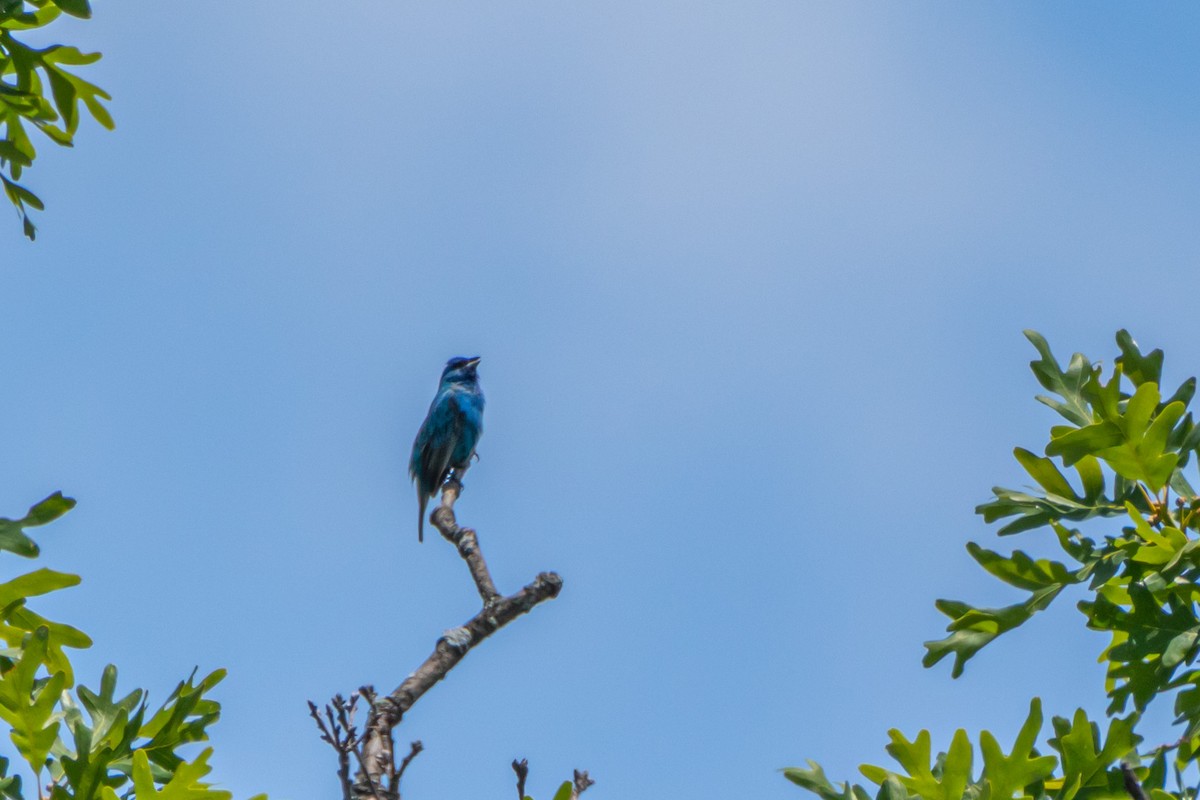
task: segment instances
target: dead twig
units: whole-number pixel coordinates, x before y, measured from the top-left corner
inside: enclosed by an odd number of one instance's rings
[[[332,703],[325,706],[325,719],[322,719],[317,707],[312,701],[308,701],[310,715],[314,720],[321,734],[320,738],[334,748],[338,755],[338,776],[344,800],[353,800],[353,790],[349,775],[349,763],[351,753],[359,757],[357,731],[353,723],[353,718],[358,696],[353,694],[348,702],[339,694],[333,698]]]
[[[573,800],[578,797],[591,786],[595,784],[594,780],[590,778],[587,771],[574,770],[573,775],[573,785],[572,796]]]
[[[525,759],[518,760],[514,759],[512,763],[512,767],[517,776],[517,784],[518,800],[522,800],[526,797],[525,792],[525,785],[528,774],[528,761]]]
[[[392,780],[390,788],[399,796],[399,784],[405,771],[414,758],[424,749],[423,744],[419,739],[410,743],[410,752],[402,761]]]

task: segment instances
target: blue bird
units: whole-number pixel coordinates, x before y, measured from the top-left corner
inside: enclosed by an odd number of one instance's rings
[[[484,397],[479,385],[476,370],[480,357],[455,357],[448,361],[443,371],[437,393],[414,441],[409,468],[410,474],[416,485],[419,504],[419,541],[423,541],[423,524],[428,500],[438,492],[452,472],[459,478],[466,471],[482,432]]]

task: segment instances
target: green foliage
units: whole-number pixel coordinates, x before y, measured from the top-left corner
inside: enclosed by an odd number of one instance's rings
[[[80,105],[103,127],[113,129],[113,120],[102,102],[111,99],[106,92],[65,68],[92,64],[100,58],[99,53],[84,53],[74,47],[55,45],[39,49],[25,44],[14,34],[47,26],[63,14],[85,19],[91,16],[90,0],[0,0],[0,122],[4,135],[0,142],[0,186],[21,217],[25,235],[32,240],[36,235],[36,229],[29,216],[29,209],[43,210],[44,204],[33,192],[18,182],[36,157],[36,150],[28,131],[31,127],[59,146],[71,147],[81,119]]]
[[[79,584],[80,577],[43,568],[16,577],[0,585],[0,718],[8,726],[10,739],[33,781],[35,797],[63,800],[229,800],[231,793],[212,789],[202,779],[209,773],[210,748],[188,761],[187,746],[208,740],[207,728],[219,718],[220,705],[206,695],[226,674],[220,669],[197,681],[195,672],[178,686],[152,713],[144,690],[134,689],[121,696],[117,691],[117,667],[105,667],[96,690],[77,684],[67,650],[92,646],[89,637],[71,626],[46,619],[26,607],[30,599]],[[24,530],[54,520],[74,506],[74,501],[56,494],[36,505],[20,520],[0,519],[0,549],[28,558],[37,557],[38,548]],[[21,775],[12,774],[10,761],[0,757],[0,799],[25,800]]]
[[[1063,369],[1040,334],[1025,331],[1040,356],[1030,364],[1037,380],[1049,394],[1036,397],[1066,421],[1052,427],[1042,455],[1018,446],[1013,454],[1036,486],[1025,490],[995,487],[993,499],[975,509],[988,522],[1003,522],[999,536],[1044,530],[1063,560],[1037,559],[1018,549],[1006,555],[969,542],[967,551],[990,575],[1026,594],[1021,601],[1002,608],[980,608],[961,601],[937,600],[936,607],[950,619],[947,637],[926,643],[926,667],[953,655],[952,676],[959,677],[968,661],[999,636],[1023,624],[1068,590],[1085,593],[1077,605],[1088,627],[1108,635],[1106,688],[1110,720],[1106,734],[1080,710],[1070,720],[1054,717],[1045,755],[1035,746],[1042,727],[1041,703],[1036,698],[1010,755],[1005,756],[990,732],[979,735],[980,773],[972,772],[976,753],[964,730],[957,731],[946,752],[931,757],[930,735],[924,730],[911,742],[894,730],[888,749],[901,771],[866,765],[861,773],[878,788],[831,784],[818,766],[785,770],[787,778],[828,800],[868,800],[872,798],[939,800],[1021,798],[1068,800],[1127,796],[1119,761],[1150,762],[1136,773],[1152,800],[1196,797],[1196,789],[1185,789],[1179,776],[1200,757],[1200,619],[1200,498],[1184,473],[1200,445],[1200,428],[1187,408],[1195,395],[1196,380],[1190,377],[1169,394],[1162,389],[1163,351],[1142,353],[1127,331],[1117,333],[1118,353],[1109,372],[1077,352]],[[1149,703],[1163,694],[1172,696],[1180,740],[1139,755],[1135,727]],[[1070,523],[1096,523],[1113,519],[1108,530],[1086,535]],[[1175,794],[1164,790],[1171,755],[1177,784]]]
[[[972,770],[977,751],[964,730],[957,730],[947,751],[933,756],[929,731],[921,731],[912,742],[897,730],[889,731],[891,742],[886,749],[900,767],[900,772],[873,765],[862,765],[860,772],[878,787],[874,792],[860,785],[843,784],[840,788],[830,783],[819,766],[811,762],[808,769],[791,768],[783,770],[786,778],[828,800],[906,800],[912,796],[932,800],[1012,800],[1016,798],[1052,797],[1058,800],[1089,800],[1124,796],[1122,772],[1114,762],[1132,753],[1140,739],[1133,731],[1136,715],[1112,721],[1106,734],[1079,709],[1071,720],[1055,717],[1048,744],[1055,754],[1042,754],[1035,745],[1044,725],[1040,702],[1036,698],[1010,752],[1006,755],[994,735],[984,730],[979,737],[978,753],[983,766],[977,777]]]

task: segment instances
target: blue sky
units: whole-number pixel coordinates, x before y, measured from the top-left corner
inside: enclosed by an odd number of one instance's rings
[[[966,540],[995,541],[972,510],[994,484],[1023,484],[1012,446],[1041,447],[1052,414],[1036,403],[1023,327],[1041,329],[1059,353],[1111,359],[1118,327],[1165,351],[1172,381],[1198,372],[1196,327],[1200,12],[1185,4],[546,3],[215,3],[194,5],[98,2],[93,22],[57,24],[48,35],[106,54],[88,74],[114,94],[115,133],[87,127],[72,152],[45,147],[27,182],[48,201],[35,245],[7,224],[0,277],[2,366],[8,379],[0,417],[0,513],[11,516],[58,488],[79,499],[78,509],[41,535],[48,564],[82,573],[84,585],[40,606],[92,633],[97,645],[79,658],[92,683],[109,660],[160,697],[195,665],[227,668],[214,777],[240,796],[317,797],[336,792],[333,754],[316,738],[303,704],[368,682],[390,690],[425,658],[438,634],[473,615],[478,601],[459,558],[437,537],[418,547],[406,456],[446,357],[480,353],[487,426],[458,516],[477,528],[500,588],[511,593],[545,568],[564,575],[564,594],[476,650],[407,717],[397,736],[427,744],[405,781],[406,796],[506,796],[513,757],[529,758],[536,797],[581,766],[599,780],[589,797],[803,797],[775,771],[812,757],[840,780],[865,761],[885,764],[886,729],[930,727],[943,747],[956,726],[1012,737],[1035,693],[1052,713],[1103,708],[1098,636],[1085,632],[1069,600],[983,653],[960,680],[920,667],[921,642],[941,635],[935,597],[1012,603],[965,555]]]

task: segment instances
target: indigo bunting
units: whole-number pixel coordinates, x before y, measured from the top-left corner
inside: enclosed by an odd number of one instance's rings
[[[482,432],[484,397],[479,385],[476,370],[480,357],[455,357],[448,361],[443,371],[437,393],[414,441],[409,468],[410,474],[416,485],[419,504],[419,541],[423,541],[423,525],[427,503],[430,497],[435,496],[452,472],[459,478],[466,471]]]

